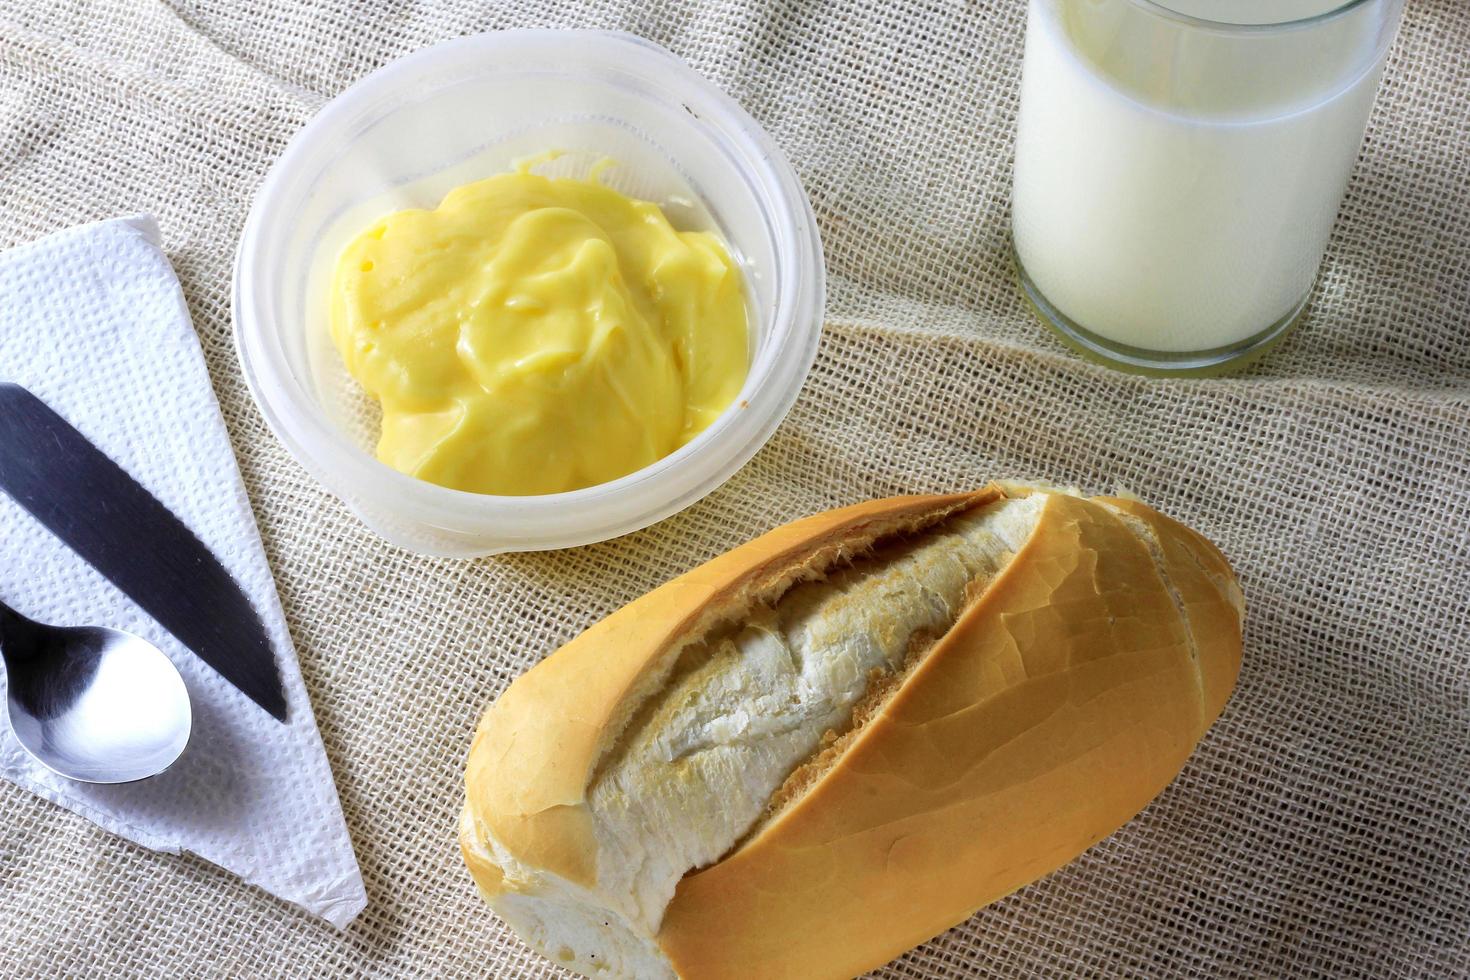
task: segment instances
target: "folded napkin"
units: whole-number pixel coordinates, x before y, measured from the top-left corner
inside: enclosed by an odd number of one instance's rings
[[[61,625],[96,624],[129,630],[157,644],[180,669],[193,701],[194,723],[190,746],[172,769],[155,778],[128,785],[96,786],[70,782],[34,763],[0,722],[0,775],[123,836],[160,852],[190,851],[342,928],[364,908],[367,900],[327,760],[249,505],[179,284],[163,251],[154,219],[140,216],[78,227],[0,254],[0,380],[18,381],[50,405],[191,527],[244,589],[272,639],[289,709],[289,724],[279,723],[225,681],[7,497],[0,493],[0,597],[27,616]]]

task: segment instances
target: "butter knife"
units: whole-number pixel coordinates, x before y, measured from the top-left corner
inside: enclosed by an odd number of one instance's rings
[[[287,720],[286,702],[272,647],[260,618],[236,582],[186,524],[58,414],[21,385],[0,382],[0,488],[227,681],[278,720]]]

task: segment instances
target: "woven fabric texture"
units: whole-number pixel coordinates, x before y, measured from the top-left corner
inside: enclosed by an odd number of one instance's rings
[[[1237,566],[1249,599],[1245,664],[1236,696],[1181,777],[1135,821],[1067,867],[878,971],[880,978],[1027,976],[1457,976],[1470,972],[1470,11],[1464,0],[1411,0],[1306,325],[1263,363],[1230,380],[1161,382],[1114,374],[1071,356],[1041,330],[1019,298],[1008,261],[1008,193],[1024,5],[1016,0],[649,3],[451,0],[397,4],[199,0],[0,1],[0,246],[20,243],[72,224],[145,209],[156,214],[188,300],[272,564],[366,880],[371,905],[343,934],[193,858],[151,854],[9,784],[0,784],[0,976],[238,976],[549,977],[558,971],[523,948],[478,901],[454,845],[464,753],[480,711],[513,677],[599,617],[680,571],[783,521],[827,507],[890,493],[974,487],[996,476],[1131,490],[1216,539]],[[593,26],[631,30],[667,46],[743,103],[789,153],[818,213],[830,277],[829,320],[815,367],[798,403],[769,445],[727,485],[681,515],[621,540],[568,551],[459,562],[417,558],[381,543],[303,472],[267,429],[243,385],[229,330],[231,257],[255,188],[287,139],[334,93],[389,59],[452,35],[513,26]]]

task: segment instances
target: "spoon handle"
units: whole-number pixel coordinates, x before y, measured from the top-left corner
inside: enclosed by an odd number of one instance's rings
[[[34,642],[39,625],[0,600],[0,655],[8,664],[13,660],[29,659],[38,645]]]

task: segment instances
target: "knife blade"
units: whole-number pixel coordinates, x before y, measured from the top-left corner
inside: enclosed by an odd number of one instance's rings
[[[288,713],[273,649],[258,614],[236,582],[186,524],[45,403],[19,384],[0,382],[0,489],[143,609],[205,663],[272,716],[284,722]]]

